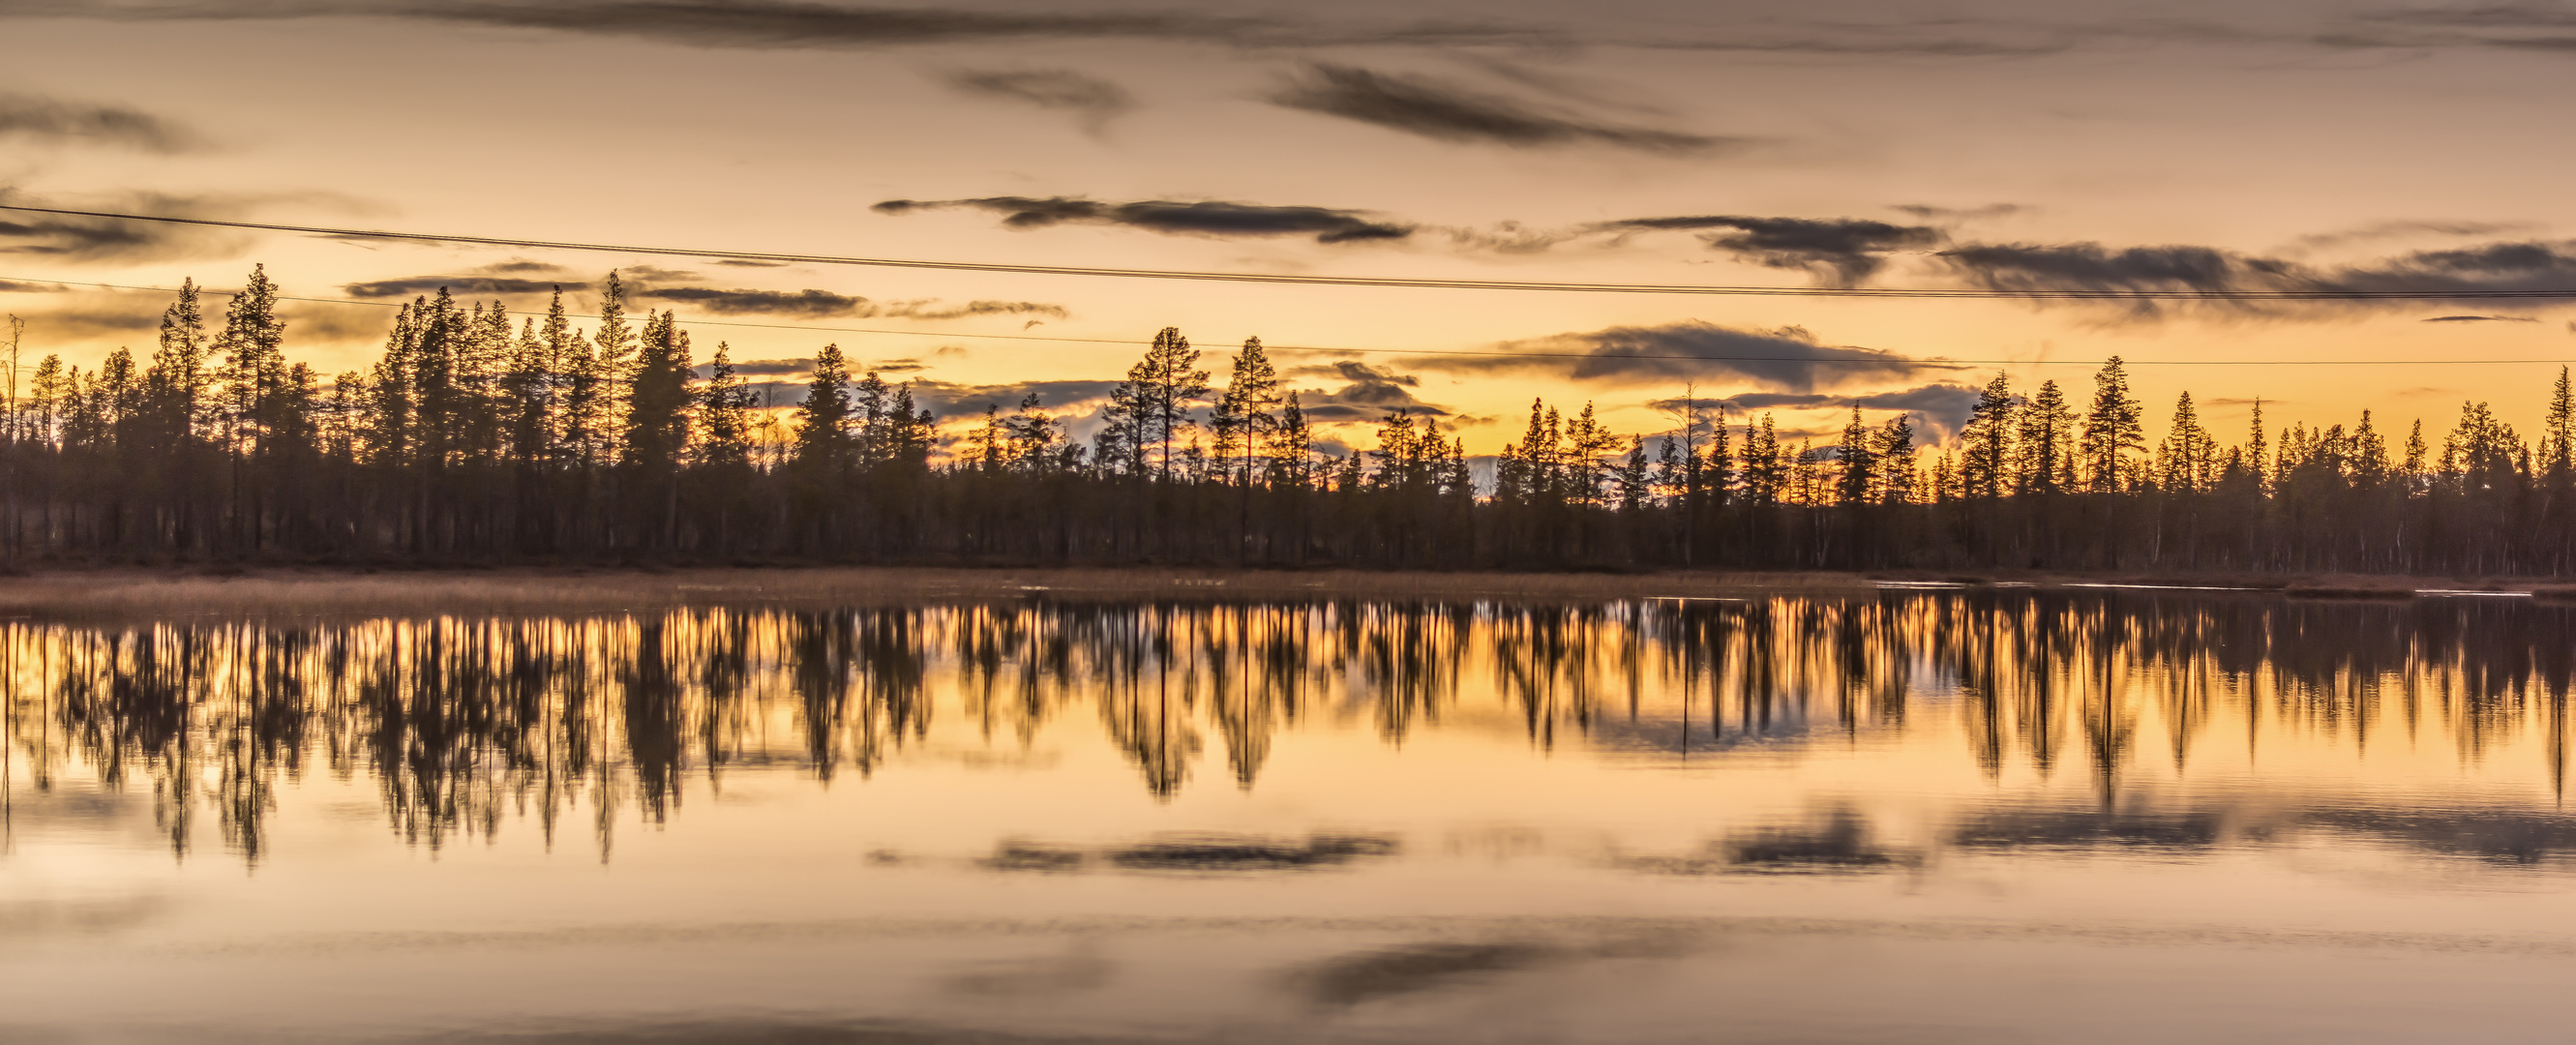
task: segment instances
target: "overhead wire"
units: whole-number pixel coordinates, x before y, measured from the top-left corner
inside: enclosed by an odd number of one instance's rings
[[[1263,343],[1265,352],[1310,354],[1429,356],[1513,359],[1563,359],[1597,361],[1642,360],[1720,363],[1787,363],[1894,368],[1929,368],[1980,366],[2102,366],[2107,359],[1973,359],[1878,356],[1835,357],[1801,356],[1712,356],[1678,353],[1453,350],[1280,345]],[[927,331],[748,322],[682,317],[685,325],[834,333],[1134,346],[1143,343],[1138,339]],[[2576,358],[2473,359],[2319,359],[2143,360],[2122,358],[2123,366],[2342,366],[2365,365],[2576,365]],[[0,283],[49,284],[141,292],[178,293],[181,288],[9,276],[0,276]],[[346,298],[278,295],[278,300],[400,309],[403,303]],[[550,313],[527,310],[504,310],[511,316],[538,317]],[[566,313],[566,318],[599,319],[598,314]],[[203,293],[226,294],[235,292],[200,288]]]
[[[2576,300],[2576,288],[2494,289],[2355,290],[2331,288],[2265,291],[2232,290],[1994,289],[1733,286],[1720,285],[1595,283],[1195,271],[952,261],[687,248],[330,227],[0,204],[0,210],[87,218],[283,232],[338,238],[360,238],[710,259],[1000,273],[1272,284],[1539,292],[1873,298],[2106,300]]]

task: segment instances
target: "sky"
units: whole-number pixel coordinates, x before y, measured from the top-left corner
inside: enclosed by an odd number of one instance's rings
[[[900,6],[764,0],[0,2],[0,203],[328,227],[746,252],[1233,273],[1671,285],[2039,291],[2515,290],[2576,288],[2576,137],[2564,133],[2563,101],[2576,81],[2576,8],[2551,4],[1866,2],[982,3]],[[1258,335],[1335,442],[1359,445],[1387,409],[1439,417],[1481,455],[1517,438],[1534,397],[1572,410],[1589,400],[1621,432],[1656,433],[1684,390],[1829,441],[1855,406],[1944,437],[1998,369],[2023,390],[2056,379],[2081,403],[2102,358],[2122,356],[2156,427],[2186,390],[2223,437],[2238,437],[2258,397],[2269,422],[2447,426],[2475,399],[2529,433],[2562,359],[2576,359],[2576,304],[2554,300],[2102,301],[1601,293],[1267,284],[743,262],[116,223],[0,211],[0,310],[26,319],[24,354],[90,365],[121,344],[148,355],[165,292],[184,278],[225,289],[262,263],[291,297],[289,355],[335,373],[373,358],[399,301],[439,288],[537,310],[559,284],[583,312],[612,268],[646,307],[676,310],[703,360],[719,341],[778,381],[829,341],[961,419],[1036,391],[1054,408],[1086,413],[1161,327],[1180,327],[1223,380],[1225,354]]]

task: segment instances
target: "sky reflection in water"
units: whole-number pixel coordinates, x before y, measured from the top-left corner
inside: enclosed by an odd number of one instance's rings
[[[1596,604],[973,602],[894,609],[701,609],[633,616],[377,619],[305,624],[0,625],[7,703],[8,852],[0,860],[0,1031],[34,1040],[848,1041],[1337,1040],[2296,1040],[2549,1039],[2557,984],[2576,966],[2576,906],[2565,887],[2576,822],[2563,812],[2571,608],[2489,601],[2325,602],[2126,593],[1973,592]]]

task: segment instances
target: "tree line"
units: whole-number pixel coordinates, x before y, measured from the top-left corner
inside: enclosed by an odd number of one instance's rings
[[[1163,329],[1113,389],[1087,442],[1034,394],[945,434],[911,390],[822,347],[793,409],[768,410],[721,343],[702,365],[673,312],[632,314],[614,273],[591,326],[577,329],[559,291],[541,318],[436,293],[404,305],[371,366],[331,376],[286,359],[276,285],[258,268],[215,318],[192,281],[166,310],[149,360],[121,348],[87,372],[50,355],[26,369],[13,325],[0,425],[0,543],[8,562],[538,563],[1047,563],[1468,568],[2004,568],[2564,574],[2576,543],[2576,402],[2562,367],[2535,443],[2472,402],[2436,445],[2417,420],[2396,449],[2366,411],[2355,424],[2265,432],[2259,400],[2242,442],[2222,444],[2184,393],[2156,443],[2118,357],[2099,370],[2082,409],[2053,380],[2019,393],[2001,372],[1984,386],[1958,435],[1934,452],[1904,413],[1872,423],[1857,406],[1837,442],[1789,441],[1769,415],[1736,418],[1686,389],[1661,432],[1616,434],[1589,402],[1571,414],[1540,400],[1479,482],[1463,440],[1433,417],[1389,412],[1370,451],[1322,452],[1296,393],[1252,338],[1227,360],[1222,386],[1179,330]]]

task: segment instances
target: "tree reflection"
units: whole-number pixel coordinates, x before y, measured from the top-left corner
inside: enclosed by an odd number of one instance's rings
[[[1251,790],[1280,757],[1277,738],[1296,729],[1362,729],[1400,746],[1429,730],[1512,730],[1543,754],[1574,745],[1627,758],[1705,759],[1926,735],[1956,738],[1980,774],[2053,776],[2071,762],[2107,812],[2139,772],[2181,777],[2211,757],[2260,765],[2267,743],[2446,745],[2466,764],[2528,739],[2541,745],[2553,787],[2565,787],[2570,607],[2497,601],[2307,602],[2274,598],[1983,590],[1949,593],[1596,603],[1360,601],[1248,603],[1001,600],[890,608],[791,610],[692,609],[659,614],[552,618],[398,618],[330,623],[95,626],[0,621],[9,786],[51,790],[69,773],[149,797],[172,852],[188,855],[208,810],[224,847],[257,862],[281,787],[314,768],[373,784],[391,829],[422,846],[493,835],[518,815],[536,819],[550,843],[567,816],[583,816],[604,860],[620,821],[670,818],[693,786],[717,787],[740,766],[793,766],[821,781],[893,768],[934,737],[1028,752],[1062,731],[1095,729],[1160,799],[1188,789],[1220,746],[1225,779]]]

